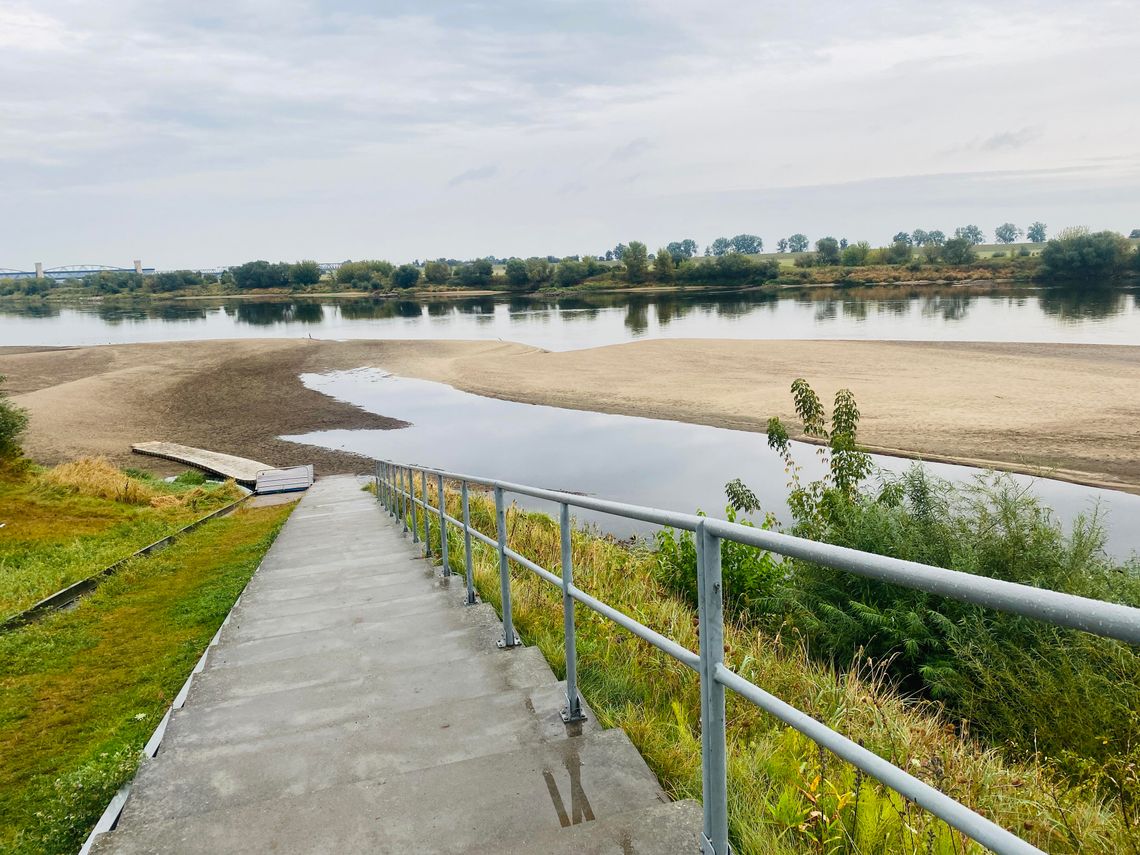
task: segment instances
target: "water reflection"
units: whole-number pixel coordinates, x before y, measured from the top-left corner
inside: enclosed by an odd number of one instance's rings
[[[1042,292],[1040,304],[1045,314],[1064,320],[1101,319],[1113,316],[1127,310],[1127,295],[1116,290],[1104,288],[1078,290],[1048,289]]]
[[[554,298],[513,294],[448,300],[357,298],[341,301],[328,298],[192,301],[104,300],[63,306],[41,300],[0,306],[0,343],[22,345],[70,345],[198,339],[307,336],[327,338],[503,339],[555,350],[586,348],[645,338],[828,339],[1106,343],[1140,345],[1140,293],[1136,290],[999,289],[994,287],[880,288],[804,289],[778,295],[758,292],[645,294],[639,293],[585,294]]]

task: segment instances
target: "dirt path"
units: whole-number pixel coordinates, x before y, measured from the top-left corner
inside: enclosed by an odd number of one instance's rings
[[[322,472],[360,468],[362,460],[342,453],[305,449],[275,437],[325,428],[399,427],[397,419],[373,415],[303,388],[298,373],[376,365],[403,375],[446,382],[467,391],[518,401],[763,431],[769,416],[792,417],[788,388],[794,377],[805,376],[827,401],[843,386],[853,389],[863,414],[861,439],[874,448],[909,455],[1034,471],[1049,468],[1054,476],[1140,492],[1140,348],[1110,346],[884,342],[664,340],[558,353],[502,342],[345,342],[298,340],[247,340],[113,346],[35,351],[0,348],[0,373],[9,375],[9,388],[34,416],[26,447],[38,459],[49,461],[82,453],[101,453],[139,466],[126,450],[132,441],[163,439],[261,459],[279,465],[313,461]]]

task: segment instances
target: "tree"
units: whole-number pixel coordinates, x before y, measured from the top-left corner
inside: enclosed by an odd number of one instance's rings
[[[807,251],[809,244],[807,236],[801,233],[795,233],[788,238],[788,250],[794,253]]]
[[[844,250],[848,248],[849,244],[848,239],[842,237],[839,241],[839,246],[840,250]]]
[[[978,226],[970,224],[966,226],[958,227],[955,231],[955,238],[964,239],[968,241],[972,247],[984,242],[985,238],[984,234]]]
[[[903,264],[911,260],[913,253],[913,248],[909,241],[897,240],[886,250],[888,264]]]
[[[913,246],[913,240],[909,232],[904,231],[900,231],[893,237],[892,242],[895,244],[901,243],[907,246]]]
[[[429,283],[435,285],[439,285],[447,283],[450,279],[451,271],[450,267],[445,260],[441,260],[429,261],[424,264],[423,272],[425,280]]]
[[[944,245],[946,241],[945,233],[940,230],[932,230],[927,235],[927,239],[930,246],[940,247]]]
[[[303,260],[290,265],[288,269],[288,278],[290,283],[295,286],[308,286],[315,285],[321,280],[322,272],[318,263],[312,260]]]
[[[420,277],[420,272],[419,268],[411,264],[403,264],[396,268],[392,275],[392,283],[395,288],[404,289],[410,288],[416,285]]]
[[[554,276],[556,283],[562,287],[572,287],[581,283],[587,277],[587,263],[572,257],[564,257],[555,269]]]
[[[843,249],[841,259],[843,265],[851,267],[858,266],[862,266],[866,264],[871,250],[870,244],[865,241],[860,241]]]
[[[378,260],[354,262],[344,262],[337,271],[336,280],[338,284],[352,287],[378,289],[384,287],[389,283],[394,267],[390,262]]]
[[[839,242],[831,236],[819,239],[815,244],[817,256],[817,262],[822,265],[834,265],[840,263],[840,253]]]
[[[493,263],[486,259],[478,259],[461,266],[459,273],[459,282],[466,287],[477,287],[484,288],[492,284],[493,272]]]
[[[750,234],[740,234],[733,237],[730,242],[732,251],[743,254],[757,254],[763,252],[763,240],[759,236]]]
[[[683,260],[692,258],[697,254],[698,246],[696,242],[692,239],[684,239],[686,240],[670,242],[665,249],[672,255],[675,264],[679,264]]]
[[[789,250],[789,242],[787,238],[780,238],[777,242],[777,251],[780,253],[787,253]]]
[[[0,458],[18,456],[21,451],[18,441],[28,424],[28,416],[27,411],[11,402],[6,393],[0,389]],[[6,378],[0,374],[0,386],[2,386]]]
[[[659,282],[671,282],[675,279],[676,273],[676,266],[673,255],[666,246],[657,251],[654,262],[654,273]]]
[[[506,262],[505,269],[505,275],[509,288],[517,290],[524,290],[528,288],[529,284],[529,279],[526,262],[522,258],[512,257]]]
[[[285,288],[288,284],[289,265],[282,263],[272,264],[264,260],[259,260],[246,263],[232,269],[234,280],[236,287],[242,290],[249,290],[271,288]]]
[[[732,242],[727,238],[721,236],[714,240],[710,246],[712,256],[718,257],[723,256],[733,251],[733,247]]]
[[[632,283],[644,281],[648,268],[648,259],[646,245],[638,241],[631,241],[626,250],[622,260],[626,267],[628,281]]]
[[[966,264],[976,260],[976,253],[973,248],[974,244],[969,238],[957,236],[946,241],[941,250],[943,260],[950,264]]]
[[[611,250],[607,250],[604,257],[606,261],[613,261],[615,257],[614,252],[611,248]]]
[[[614,248],[613,253],[614,259],[621,261],[627,249],[626,244],[620,243]]]
[[[915,229],[912,234],[912,241],[915,246],[922,248],[929,242],[930,236],[928,232],[922,229]]]
[[[1021,229],[1012,223],[1006,222],[995,228],[995,236],[998,241],[1004,244],[1010,244],[1016,241],[1023,233]]]
[[[1029,240],[1034,243],[1042,243],[1046,241],[1046,224],[1036,221],[1027,228],[1026,235]]]
[[[1058,238],[1048,241],[1041,253],[1043,277],[1048,280],[1081,282],[1108,281],[1118,276],[1124,271],[1133,252],[1131,243],[1118,233],[1104,231],[1091,234],[1081,228],[1062,232]]]
[[[1140,239],[1140,229],[1132,229],[1129,235],[1129,239]]]
[[[552,278],[553,270],[551,265],[548,259],[543,257],[532,257],[527,259],[525,263],[527,272],[528,279],[532,287],[538,287],[549,282]]]

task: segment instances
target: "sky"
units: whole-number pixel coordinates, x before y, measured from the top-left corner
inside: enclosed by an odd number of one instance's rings
[[[989,234],[1002,221],[1129,231],[1140,226],[1140,22],[1134,2],[852,2],[520,0],[497,2],[308,2],[304,0],[100,0],[0,1],[0,268],[142,262],[160,269],[222,266],[253,259],[323,261],[596,253],[635,238],[655,247],[691,236],[702,246],[723,235],[759,233],[768,248],[792,232],[886,243],[896,231],[978,224]]]

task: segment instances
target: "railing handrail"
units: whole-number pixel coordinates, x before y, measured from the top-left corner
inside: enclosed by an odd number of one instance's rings
[[[439,517],[445,576],[451,574],[446,557],[446,523],[459,525],[465,534],[468,602],[473,604],[471,534],[499,551],[504,637],[499,646],[511,647],[518,643],[511,617],[508,562],[512,560],[562,590],[567,652],[567,721],[582,717],[576,689],[576,662],[572,601],[577,601],[611,620],[699,673],[701,680],[702,778],[705,826],[701,849],[711,855],[728,855],[725,749],[724,691],[727,687],[926,809],[971,838],[998,853],[1040,853],[1037,848],[955,800],[777,698],[729,669],[723,662],[723,600],[719,543],[725,539],[882,581],[1138,645],[1140,641],[1140,609],[855,550],[699,515],[641,506],[383,459],[376,464],[377,497],[406,523],[408,504],[411,509],[413,539],[418,539],[415,508],[422,507],[425,543],[429,534],[428,513]],[[701,653],[693,652],[575,587],[571,575],[569,506],[695,532],[698,567],[698,614],[700,625]],[[561,579],[506,545],[505,492],[559,503],[563,566]],[[498,542],[470,527],[466,493],[470,483],[494,488]],[[446,513],[443,491],[445,480],[460,482],[464,520],[458,520]],[[441,497],[438,509],[431,507],[426,490],[428,473],[435,477]],[[423,499],[415,497],[413,472],[421,473]]]

